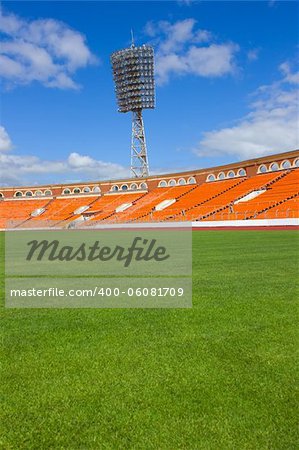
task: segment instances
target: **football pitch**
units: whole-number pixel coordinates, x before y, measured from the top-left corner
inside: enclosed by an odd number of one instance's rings
[[[3,307],[1,311],[1,449],[170,449],[260,449],[296,449],[298,444],[297,423],[298,379],[298,284],[298,233],[294,231],[198,231],[193,233],[193,309],[154,309],[28,310],[4,308],[4,234],[0,232],[0,296]]]

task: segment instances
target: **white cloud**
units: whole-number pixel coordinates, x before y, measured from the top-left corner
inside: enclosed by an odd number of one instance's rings
[[[10,138],[4,127],[0,126],[0,186],[35,184],[41,184],[45,182],[45,177],[50,180],[53,176],[52,182],[57,182],[59,177],[61,181],[75,177],[82,180],[95,179],[99,180],[117,178],[124,178],[129,176],[129,169],[118,164],[96,160],[88,156],[73,152],[64,160],[55,160],[57,161],[44,160],[38,157],[31,155],[19,155],[11,153],[13,146]]]
[[[193,39],[193,42],[199,42],[197,43],[207,42],[211,41],[213,37],[212,33],[207,30],[204,30],[202,29],[197,31]]]
[[[76,70],[98,62],[87,46],[85,36],[77,31],[70,28],[64,23],[52,19],[24,20],[12,14],[0,15],[0,31],[2,35],[0,46],[0,75],[6,82],[10,86],[21,84],[27,84],[36,81],[48,87],[54,87],[64,89],[76,89],[80,87],[72,78]]]
[[[87,156],[84,156],[77,153],[71,153],[68,158],[68,164],[71,165],[69,166],[74,168],[87,167],[92,167],[94,162],[94,161],[91,157]]]
[[[286,61],[280,65],[280,69],[284,76],[284,81],[293,84],[299,84],[299,70],[295,72],[292,72],[291,65],[288,61]]]
[[[0,152],[11,150],[12,146],[12,143],[10,138],[4,127],[0,126]]]
[[[251,111],[248,115],[244,117],[234,126],[206,132],[195,151],[200,156],[208,156],[220,154],[233,155],[241,159],[257,157],[263,155],[295,149],[299,147],[299,124],[298,101],[298,90],[292,85],[298,82],[298,74],[290,72],[290,67],[288,63],[284,63],[280,68],[284,75],[283,79],[268,86],[261,86],[255,93],[256,100],[250,105]]]
[[[163,21],[159,22],[158,27],[165,36],[165,39],[160,41],[159,48],[159,52],[167,54],[169,52],[179,50],[184,43],[189,42],[193,38],[194,32],[193,30],[196,22],[194,19],[184,19],[186,20],[179,21],[173,24],[168,23],[170,22]]]
[[[210,77],[218,77],[234,72],[233,60],[234,54],[239,48],[234,44],[220,44],[222,45],[212,44],[207,47],[197,47],[193,46],[189,49],[185,59],[190,73],[193,73],[201,76]]]
[[[156,59],[155,63],[157,82],[159,85],[166,83],[171,75],[185,75],[190,74],[203,77],[219,77],[230,74],[233,74],[236,70],[235,56],[239,49],[238,45],[230,42],[218,43],[210,31],[196,28],[196,20],[190,18],[173,23],[162,21],[155,23],[151,22],[146,25],[145,32],[153,39],[153,43],[156,44]]]
[[[125,178],[130,176],[128,169],[118,164],[96,160],[84,155],[76,153],[71,153],[66,160],[56,161],[43,160],[37,157],[28,155],[24,156],[4,153],[0,153],[0,185],[5,186],[13,185],[40,184],[45,183],[45,177],[52,182],[58,182],[58,178],[62,182],[67,179],[71,179],[76,178],[84,181],[89,180],[98,180],[118,178]]]

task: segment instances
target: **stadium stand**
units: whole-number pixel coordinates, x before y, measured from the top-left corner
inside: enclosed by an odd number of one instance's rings
[[[133,206],[122,213],[115,213],[111,220],[115,219],[116,222],[145,221],[152,219],[151,214],[157,206],[164,202],[175,200],[185,197],[188,192],[192,191],[197,188],[193,186],[175,186],[177,187],[161,188],[157,188],[150,192],[137,202]]]
[[[82,214],[85,219],[90,219],[91,222],[96,221],[104,221],[116,215],[116,211],[120,210],[120,213],[136,203],[144,194],[137,194],[132,193],[128,194],[118,194],[114,195],[108,194],[100,198],[96,201],[91,209]],[[91,224],[88,221],[87,225]]]
[[[141,180],[137,179],[108,181],[87,184],[82,186],[72,185],[60,185],[19,188],[0,188],[0,229],[18,228],[69,228],[94,227],[100,224],[183,221],[199,221],[250,220],[258,218],[274,219],[298,218],[299,186],[298,187],[299,150],[209,169],[150,177]]]
[[[250,193],[264,190],[265,189],[277,180],[284,176],[287,173],[283,172],[278,174],[277,173],[261,174],[251,178],[247,179],[241,184],[224,193],[215,199],[213,199],[202,207],[200,206],[195,210],[191,210],[187,216],[190,220],[206,219],[211,220],[223,220],[223,212],[228,210],[228,212],[234,212],[234,203],[249,195]]]
[[[33,200],[29,199],[27,200],[17,200],[1,201],[0,206],[0,228],[4,229],[7,228],[14,228],[18,224],[24,223],[26,221],[31,218],[31,213],[37,209],[45,207],[48,202],[44,199],[40,200]]]

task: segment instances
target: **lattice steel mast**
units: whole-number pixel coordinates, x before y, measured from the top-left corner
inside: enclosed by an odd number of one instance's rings
[[[131,171],[133,176],[138,177],[145,177],[149,175],[149,168],[148,163],[146,142],[144,126],[142,114],[142,110],[132,111],[132,129],[131,152]]]
[[[132,112],[132,127],[131,150],[131,172],[134,177],[145,177],[149,175],[149,170],[144,126],[142,114],[142,109],[155,109],[155,103],[154,66],[154,52],[152,47],[145,45],[139,47],[135,47],[132,35],[132,43],[131,47],[115,52],[111,56],[111,61],[119,112]]]

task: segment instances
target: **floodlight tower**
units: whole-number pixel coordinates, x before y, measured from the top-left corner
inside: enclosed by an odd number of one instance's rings
[[[112,53],[111,60],[115,89],[118,105],[118,111],[123,113],[132,112],[132,127],[131,150],[131,172],[134,177],[145,177],[149,175],[149,170],[144,126],[142,114],[142,109],[155,109],[155,103],[154,64],[154,51],[152,47],[147,45],[136,47],[132,38],[132,43],[131,47]]]

